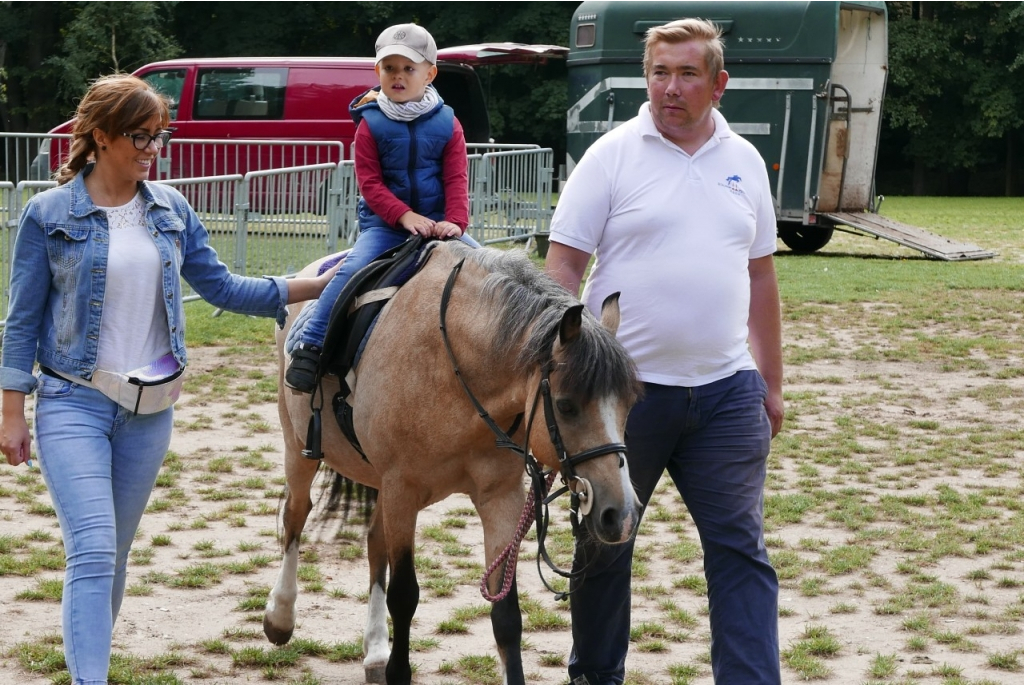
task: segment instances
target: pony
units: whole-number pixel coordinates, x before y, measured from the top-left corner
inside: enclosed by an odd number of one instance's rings
[[[370,580],[363,663],[367,683],[410,684],[409,644],[411,624],[420,596],[413,562],[418,511],[455,493],[467,493],[478,512],[484,532],[486,568],[495,567],[484,584],[492,600],[491,621],[506,684],[525,683],[520,648],[522,621],[515,584],[515,556],[501,556],[514,543],[527,496],[524,485],[524,458],[559,473],[581,505],[583,524],[597,544],[620,544],[632,538],[639,520],[640,507],[631,484],[623,445],[626,415],[640,393],[634,363],[614,336],[620,319],[617,296],[607,299],[598,322],[575,298],[535,267],[522,250],[472,249],[457,241],[438,243],[421,269],[387,303],[369,337],[350,384],[353,424],[363,455],[343,436],[335,420],[322,422],[322,463],[347,480],[378,490],[365,535]],[[287,389],[282,381],[286,365],[285,338],[302,304],[290,306],[285,327],[276,334],[279,360],[279,412],[284,436],[286,484],[281,524],[282,564],[264,613],[264,633],[273,644],[284,645],[294,633],[300,536],[313,505],[309,492],[320,463],[303,455],[311,411],[310,396]],[[323,378],[323,397],[332,397],[340,385],[336,376]],[[393,642],[389,650],[386,611],[393,620]],[[306,267],[300,275],[315,274],[322,260]],[[521,442],[522,450],[505,449]]]

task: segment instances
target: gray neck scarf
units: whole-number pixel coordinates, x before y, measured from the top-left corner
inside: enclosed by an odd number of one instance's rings
[[[437,106],[442,100],[433,85],[428,85],[421,100],[402,103],[396,103],[392,101],[381,91],[376,100],[381,111],[389,118],[396,121],[408,122],[413,120]]]

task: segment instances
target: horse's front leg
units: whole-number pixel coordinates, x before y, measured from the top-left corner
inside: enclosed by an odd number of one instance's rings
[[[368,612],[363,642],[365,679],[367,683],[385,683],[385,670],[390,656],[389,639],[387,624],[386,585],[388,557],[383,523],[384,513],[382,504],[379,500],[375,506],[367,533],[367,553],[369,565],[370,577]]]
[[[387,685],[408,685],[411,681],[410,646],[411,624],[419,601],[419,589],[414,566],[415,527],[418,512],[413,502],[415,498],[409,495],[391,496],[382,488],[379,501],[385,501],[386,507],[383,519],[388,557],[391,572],[387,590],[387,606],[392,619],[393,635],[392,651],[386,670]]]
[[[492,628],[500,658],[504,668],[504,685],[525,685],[525,679],[521,653],[522,617],[519,605],[516,579],[513,571],[511,587],[506,597],[492,605],[491,616]],[[496,571],[495,575],[504,574],[504,565]]]
[[[504,494],[479,501],[473,498],[483,525],[485,548],[485,568],[490,568],[492,564],[513,541],[520,515],[525,504],[525,497],[522,491],[521,480],[517,477],[513,482],[514,486]],[[505,685],[525,685],[525,679],[521,653],[522,617],[519,605],[514,568],[506,597],[492,605],[491,616],[492,629],[503,668]],[[504,588],[504,575],[508,560],[496,569],[488,579],[488,593],[492,596],[498,595]]]
[[[267,600],[263,623],[264,631],[269,641],[276,645],[283,645],[289,641],[294,631],[296,617],[295,606],[298,591],[297,576],[301,535],[312,507],[310,491],[319,463],[302,457],[299,452],[300,446],[286,437],[285,459],[286,465],[286,496],[282,525],[283,558],[278,578]]]

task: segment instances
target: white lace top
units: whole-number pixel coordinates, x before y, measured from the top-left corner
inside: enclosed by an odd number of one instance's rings
[[[171,350],[166,313],[162,297],[162,274],[159,251],[148,231],[145,214],[145,204],[139,193],[129,203],[118,207],[98,207],[107,214],[110,241],[97,361],[97,367],[106,371],[125,372],[140,368]]]

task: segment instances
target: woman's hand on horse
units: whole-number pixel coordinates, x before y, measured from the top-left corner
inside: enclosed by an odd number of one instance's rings
[[[343,258],[338,260],[335,264],[323,273],[316,277],[317,285],[321,292],[325,289],[339,269],[343,265],[345,260]]]
[[[287,305],[319,298],[322,293],[340,267],[344,262],[343,258],[333,266],[320,275],[313,277],[292,278],[286,281],[288,290],[287,297]]]

